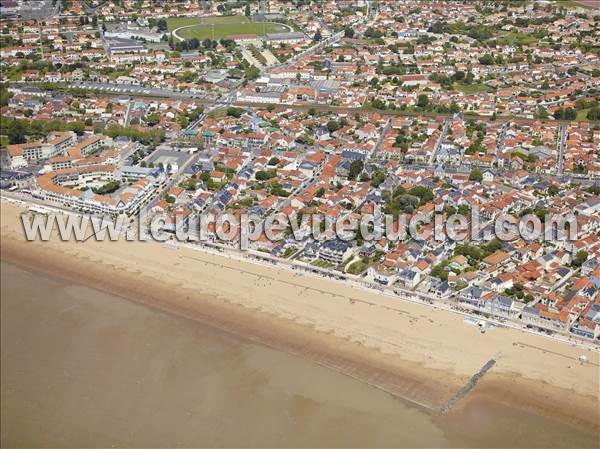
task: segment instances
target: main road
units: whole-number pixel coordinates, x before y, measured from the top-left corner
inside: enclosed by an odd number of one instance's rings
[[[562,175],[564,171],[564,153],[566,146],[566,142],[568,135],[568,129],[566,124],[561,124],[558,129],[557,146],[558,154],[557,159],[558,157],[557,164],[557,174]]]

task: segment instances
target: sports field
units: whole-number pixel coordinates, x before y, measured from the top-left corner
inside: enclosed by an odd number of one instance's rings
[[[267,33],[284,32],[289,30],[285,25],[267,22],[251,22],[246,16],[217,16],[213,17],[179,17],[167,19],[168,30],[172,32],[176,30],[177,37],[185,39],[197,38],[201,40],[204,39],[219,39],[234,35],[247,34],[263,35]]]

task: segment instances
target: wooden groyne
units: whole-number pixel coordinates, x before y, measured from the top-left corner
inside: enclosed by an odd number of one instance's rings
[[[439,409],[439,414],[444,414],[449,412],[454,407],[456,403],[470,392],[474,388],[477,383],[496,363],[496,359],[491,359],[485,363],[479,371],[473,375],[467,383],[452,397]]]

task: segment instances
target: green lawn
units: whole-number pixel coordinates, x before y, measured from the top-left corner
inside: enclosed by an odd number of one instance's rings
[[[172,31],[178,27],[196,24],[232,24],[249,23],[249,19],[244,16],[215,16],[211,17],[176,17],[168,18],[167,21],[168,30]]]
[[[182,29],[177,35],[187,39],[196,38],[201,40],[206,39],[219,39],[234,35],[247,34],[263,35],[267,33],[284,32],[288,30],[285,26],[275,23],[250,22],[246,16],[220,16],[216,17],[179,17],[166,19],[169,32],[183,26],[198,25],[194,27]]]
[[[469,84],[471,85],[463,84],[454,84],[454,88],[468,95],[473,94],[488,92],[492,92],[493,89],[483,84]]]
[[[321,268],[326,269],[334,267],[335,266],[331,263],[327,261],[319,259],[318,259],[314,261],[310,264]]]
[[[581,121],[583,121],[587,119],[587,114],[590,109],[588,108],[577,111],[577,115],[576,120]]]
[[[212,119],[221,119],[227,116],[227,108],[220,108],[212,111],[208,113],[208,117]]]
[[[359,260],[354,262],[348,267],[346,271],[347,273],[357,275],[361,273],[366,269],[367,269],[370,264],[369,261],[361,260]]]
[[[498,38],[498,43],[501,45],[531,45],[535,44],[539,42],[539,38],[535,37],[535,36],[517,32],[503,32]]]

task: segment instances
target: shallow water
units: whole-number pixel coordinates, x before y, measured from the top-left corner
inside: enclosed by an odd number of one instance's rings
[[[443,418],[434,417],[361,382],[305,360],[237,338],[198,323],[172,316],[87,287],[67,283],[2,261],[1,330],[1,418],[0,437],[2,446],[153,447],[194,446],[374,447],[515,446],[590,446],[596,442],[593,437],[538,416],[518,412],[488,401],[472,400]]]

